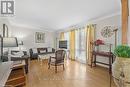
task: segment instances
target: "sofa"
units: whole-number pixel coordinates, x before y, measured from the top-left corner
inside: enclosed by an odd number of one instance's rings
[[[47,54],[55,53],[55,49],[54,48],[50,48],[49,46],[49,48],[45,47],[43,48],[33,48],[29,49],[30,57],[30,59],[37,59],[38,57],[38,55]]]

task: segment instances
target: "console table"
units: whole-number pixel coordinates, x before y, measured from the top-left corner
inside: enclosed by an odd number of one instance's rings
[[[105,64],[103,65],[108,65],[109,67],[109,73],[111,73],[112,64],[114,60],[114,55],[111,51],[111,49],[112,45],[110,44],[101,44],[96,45],[96,44],[91,42],[92,50],[93,48],[92,54],[91,67],[93,67],[93,63],[95,67],[96,65],[96,63]],[[102,56],[104,58],[109,59],[109,63],[108,64],[106,63],[101,62],[97,61],[97,57],[95,56]],[[99,46],[101,45],[105,45],[109,46],[109,52],[101,51],[99,50]]]

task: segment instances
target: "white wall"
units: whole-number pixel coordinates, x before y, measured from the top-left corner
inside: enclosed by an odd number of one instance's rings
[[[55,36],[54,32],[44,31],[46,30],[40,30],[32,29],[24,27],[12,26],[11,29],[11,36],[19,38],[17,39],[20,40],[24,42],[24,49],[34,48],[41,47],[54,47],[54,42]],[[37,32],[41,32],[45,33],[45,43],[35,43],[35,33]]]
[[[55,42],[54,44],[55,38],[55,33],[50,31],[48,31],[44,29],[32,29],[32,27],[30,27],[30,28],[25,26],[21,26],[11,25],[9,21],[6,19],[2,20],[4,19],[0,20],[0,34],[2,34],[1,30],[2,32],[2,24],[5,23],[8,25],[10,35],[8,36],[17,37],[19,41],[23,41],[24,44],[22,48],[23,50],[27,50],[27,51],[31,48],[46,47],[53,47],[54,49],[55,45]],[[45,33],[45,43],[35,43],[35,33],[37,32],[41,32]],[[17,48],[11,48],[14,49],[19,49]]]

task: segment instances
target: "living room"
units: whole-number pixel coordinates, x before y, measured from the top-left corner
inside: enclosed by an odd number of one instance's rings
[[[89,0],[76,0],[78,1],[70,0],[58,0],[54,1],[40,0],[39,1],[33,0],[27,0],[17,1],[12,0],[11,2],[7,0],[1,0],[0,32],[0,36],[1,40],[0,47],[1,45],[0,78],[0,87],[35,87],[73,87],[71,86],[78,87],[80,86],[85,87],[130,87],[130,77],[128,74],[130,71],[128,68],[130,65],[126,63],[121,59],[128,59],[124,61],[129,61],[129,48],[130,41],[129,36],[129,15],[129,11],[128,7],[130,7],[129,0],[122,0],[122,2],[119,0],[101,0],[101,3],[97,0],[93,1]],[[121,68],[121,62],[124,63]],[[125,50],[119,50],[124,48]],[[121,51],[122,54],[118,53]]]

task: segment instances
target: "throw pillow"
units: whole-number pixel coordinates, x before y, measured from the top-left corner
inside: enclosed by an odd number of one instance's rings
[[[46,53],[46,50],[40,50],[40,53]]]
[[[47,48],[48,52],[52,52],[52,48],[48,48],[48,50]]]

